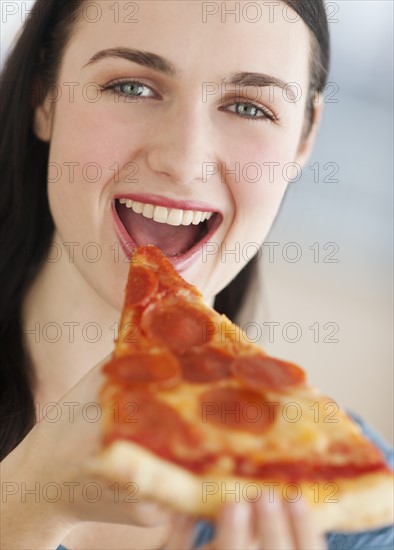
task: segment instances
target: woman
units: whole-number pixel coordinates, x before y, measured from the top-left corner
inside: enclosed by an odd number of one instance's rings
[[[241,304],[254,266],[245,256],[226,255],[226,251],[265,239],[288,185],[289,171],[277,170],[274,182],[267,167],[306,163],[322,112],[321,94],[327,78],[329,53],[327,22],[322,2],[288,0],[278,3],[248,3],[180,2],[104,2],[39,0],[9,59],[2,78],[2,110],[1,165],[4,176],[1,223],[2,260],[1,365],[3,378],[1,407],[8,421],[2,423],[3,535],[4,548],[55,548],[61,543],[68,548],[192,548],[195,529],[203,530],[203,538],[210,537],[210,528],[149,503],[127,503],[128,489],[94,483],[84,469],[85,460],[99,447],[99,424],[87,420],[84,405],[95,401],[101,383],[100,368],[113,347],[128,267],[129,243],[153,242],[172,258],[186,279],[198,286],[210,302],[234,319]],[[296,505],[263,502],[224,507],[209,548],[322,548],[325,544],[302,501]],[[390,544],[388,530],[349,538],[330,535],[329,546],[358,545]],[[192,224],[189,212],[215,212],[212,223]],[[264,169],[258,182],[246,168],[253,165]],[[206,231],[211,231],[208,248],[197,245]],[[57,414],[54,422],[48,404],[55,402]],[[97,489],[98,498],[88,492]],[[195,254],[187,253],[196,244]]]

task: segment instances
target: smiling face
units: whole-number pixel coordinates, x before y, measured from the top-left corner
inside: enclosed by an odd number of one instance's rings
[[[205,13],[206,1],[148,1],[138,3],[120,2],[117,14],[110,2],[100,3],[100,13],[85,10],[64,53],[56,95],[36,110],[36,133],[42,139],[50,141],[49,201],[56,228],[55,239],[73,253],[71,265],[112,307],[121,308],[128,268],[127,251],[131,246],[150,242],[159,246],[170,256],[185,278],[199,287],[206,297],[214,296],[241,270],[257,247],[249,243],[262,243],[271,226],[292,174],[290,162],[304,163],[312,141],[300,144],[309,82],[309,31],[302,21],[293,22],[278,8],[273,23],[268,8],[255,23],[241,11],[239,21],[229,14],[221,13]],[[129,13],[133,5],[138,7],[138,13]],[[291,92],[298,94],[295,102],[291,100]]]

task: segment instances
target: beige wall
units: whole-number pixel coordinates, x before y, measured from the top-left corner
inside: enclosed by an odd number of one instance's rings
[[[298,362],[306,369],[312,382],[347,408],[360,414],[393,444],[393,161],[393,88],[392,71],[393,61],[392,38],[393,3],[382,0],[336,0],[338,10],[330,24],[332,43],[332,65],[329,78],[332,103],[326,101],[323,121],[313,155],[304,169],[300,181],[292,183],[279,215],[267,241],[280,243],[272,263],[265,256],[260,262],[262,293],[257,301],[259,322],[281,322],[275,341],[269,344],[266,326],[262,341],[270,353]],[[309,326],[320,322],[323,337],[329,333],[322,327],[330,321],[338,325],[337,343],[315,343]],[[295,343],[286,342],[281,333],[284,323],[297,322],[302,329],[302,337]],[[283,246],[290,242],[297,242],[303,254],[298,262],[292,263],[282,258]],[[323,260],[333,248],[323,251],[324,245],[330,242],[337,243],[336,263],[328,263]],[[321,256],[316,264],[309,246],[319,242]],[[330,182],[330,168],[326,163],[335,163],[338,169],[335,183]],[[294,254],[296,248],[289,247],[289,255]],[[316,179],[316,162],[320,171]]]
[[[253,317],[259,325],[245,325],[251,318],[251,308],[245,311],[241,324],[248,329],[249,338],[255,339],[260,328],[262,337],[259,343],[272,355],[298,363],[306,370],[310,383],[335,400],[343,407],[360,415],[392,444],[393,442],[393,378],[392,315],[390,302],[378,299],[374,292],[361,294],[348,287],[341,287],[325,279],[303,274],[302,270],[292,269],[294,265],[278,267],[280,262],[271,264],[264,261],[260,267],[262,272],[260,296]],[[274,329],[272,323],[279,323]],[[326,340],[339,340],[330,343]]]

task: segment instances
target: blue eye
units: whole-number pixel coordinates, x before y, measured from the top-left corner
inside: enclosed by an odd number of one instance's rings
[[[103,88],[105,90],[112,90],[114,94],[121,95],[127,97],[156,97],[155,93],[146,85],[138,81],[119,81],[108,85]]]
[[[273,122],[278,120],[276,116],[271,113],[267,110],[255,105],[251,103],[243,102],[238,102],[228,106],[222,109],[229,110],[241,116],[241,118],[245,118],[254,121],[263,121],[268,119]],[[231,110],[232,107],[235,110]],[[260,113],[260,115],[257,114]]]
[[[131,80],[126,80],[122,81],[117,81],[102,87],[102,90],[110,90],[114,95],[126,98],[157,98],[156,93],[148,86],[139,81]],[[252,103],[246,102],[237,102],[219,109],[232,112],[242,118],[252,121],[259,121],[263,122],[268,120],[275,123],[279,121],[278,117],[270,111]]]

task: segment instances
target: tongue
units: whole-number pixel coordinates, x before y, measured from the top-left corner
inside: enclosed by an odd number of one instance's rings
[[[134,213],[131,209],[124,206],[118,203],[118,214],[128,234],[138,246],[152,244],[160,248],[165,255],[169,257],[178,255],[184,253],[196,243],[200,234],[200,229],[199,225],[180,226],[173,226],[163,223],[156,222],[151,219],[146,218],[139,214]]]

